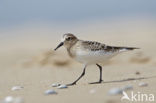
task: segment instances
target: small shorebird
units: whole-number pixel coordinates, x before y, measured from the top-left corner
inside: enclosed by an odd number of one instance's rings
[[[65,33],[67,34],[64,34],[60,44],[53,50],[57,50],[60,46],[65,46],[70,57],[78,61],[79,62],[84,64],[84,68],[82,73],[78,79],[77,79],[73,82],[69,84],[67,84],[68,86],[75,85],[79,79],[80,80],[85,74],[85,72],[87,65],[93,64],[97,65],[100,71],[100,78],[98,82],[95,82],[91,84],[100,83],[103,81],[102,78],[102,66],[101,66],[98,64],[106,61],[116,55],[122,52],[131,50],[135,49],[139,49],[138,48],[132,47],[123,47],[109,46],[98,42],[92,41],[86,41],[78,39],[77,37],[70,33]]]

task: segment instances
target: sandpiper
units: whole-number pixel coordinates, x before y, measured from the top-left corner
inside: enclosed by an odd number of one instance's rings
[[[68,86],[75,85],[85,74],[86,67],[91,64],[93,64],[97,65],[100,71],[100,78],[98,82],[95,82],[91,84],[97,83],[101,83],[103,81],[102,78],[102,66],[99,65],[99,63],[102,63],[108,60],[114,56],[122,52],[132,50],[137,49],[139,48],[131,47],[123,47],[111,46],[103,44],[98,42],[92,41],[86,41],[78,39],[76,36],[71,33],[67,33],[65,34],[64,34],[60,44],[53,50],[57,50],[59,47],[64,46],[66,48],[69,55],[72,58],[83,64],[84,64],[84,68],[82,73],[79,78],[78,78],[73,82],[69,84],[67,84]]]

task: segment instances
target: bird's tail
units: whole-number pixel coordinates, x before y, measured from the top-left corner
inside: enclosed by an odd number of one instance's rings
[[[107,50],[111,50],[120,51],[127,51],[136,49],[140,49],[136,47],[123,47],[111,46],[107,46]]]
[[[119,51],[122,52],[123,51],[127,51],[136,49],[140,49],[141,48],[133,47],[120,47]]]
[[[130,50],[139,49],[141,48],[133,47],[122,47],[122,49]]]

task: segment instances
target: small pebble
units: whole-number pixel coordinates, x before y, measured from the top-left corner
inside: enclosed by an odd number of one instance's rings
[[[57,87],[61,85],[61,84],[54,83],[53,82],[52,87]]]
[[[131,85],[127,85],[122,88],[124,91],[133,89],[133,86]]]
[[[10,89],[13,91],[20,90],[24,88],[25,87],[19,86],[15,86]]]
[[[122,94],[122,91],[124,91],[120,88],[113,88],[109,90],[109,95],[113,95]]]
[[[140,75],[140,72],[138,71],[137,70],[135,74],[137,75]]]
[[[12,103],[14,100],[15,99],[11,96],[7,96],[6,98],[5,96],[4,102],[7,103]]]
[[[92,89],[88,92],[91,94],[92,94],[96,93],[96,89]]]
[[[57,94],[57,92],[53,90],[46,90],[45,93],[45,95]]]
[[[149,85],[148,84],[143,82],[139,83],[140,88],[141,87],[145,87]]]
[[[16,97],[9,96],[5,97],[6,98],[2,101],[4,102],[0,102],[1,103],[24,103],[24,102],[23,98],[19,97]]]
[[[60,89],[69,88],[66,86],[68,85],[61,85],[56,88]]]

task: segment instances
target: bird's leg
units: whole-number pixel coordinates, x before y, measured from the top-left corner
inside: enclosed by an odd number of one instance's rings
[[[99,64],[95,64],[99,67],[100,73],[100,77],[99,82],[100,84],[103,80],[102,79],[102,66],[99,65]]]
[[[76,85],[77,81],[79,81],[85,74],[86,64],[85,66],[82,73],[78,79],[77,79],[73,82],[69,84],[66,85],[69,86]]]
[[[95,84],[102,83],[103,79],[102,81],[102,66],[99,65],[99,64],[95,64],[99,67],[100,73],[100,78],[98,82],[89,83],[91,84]]]

